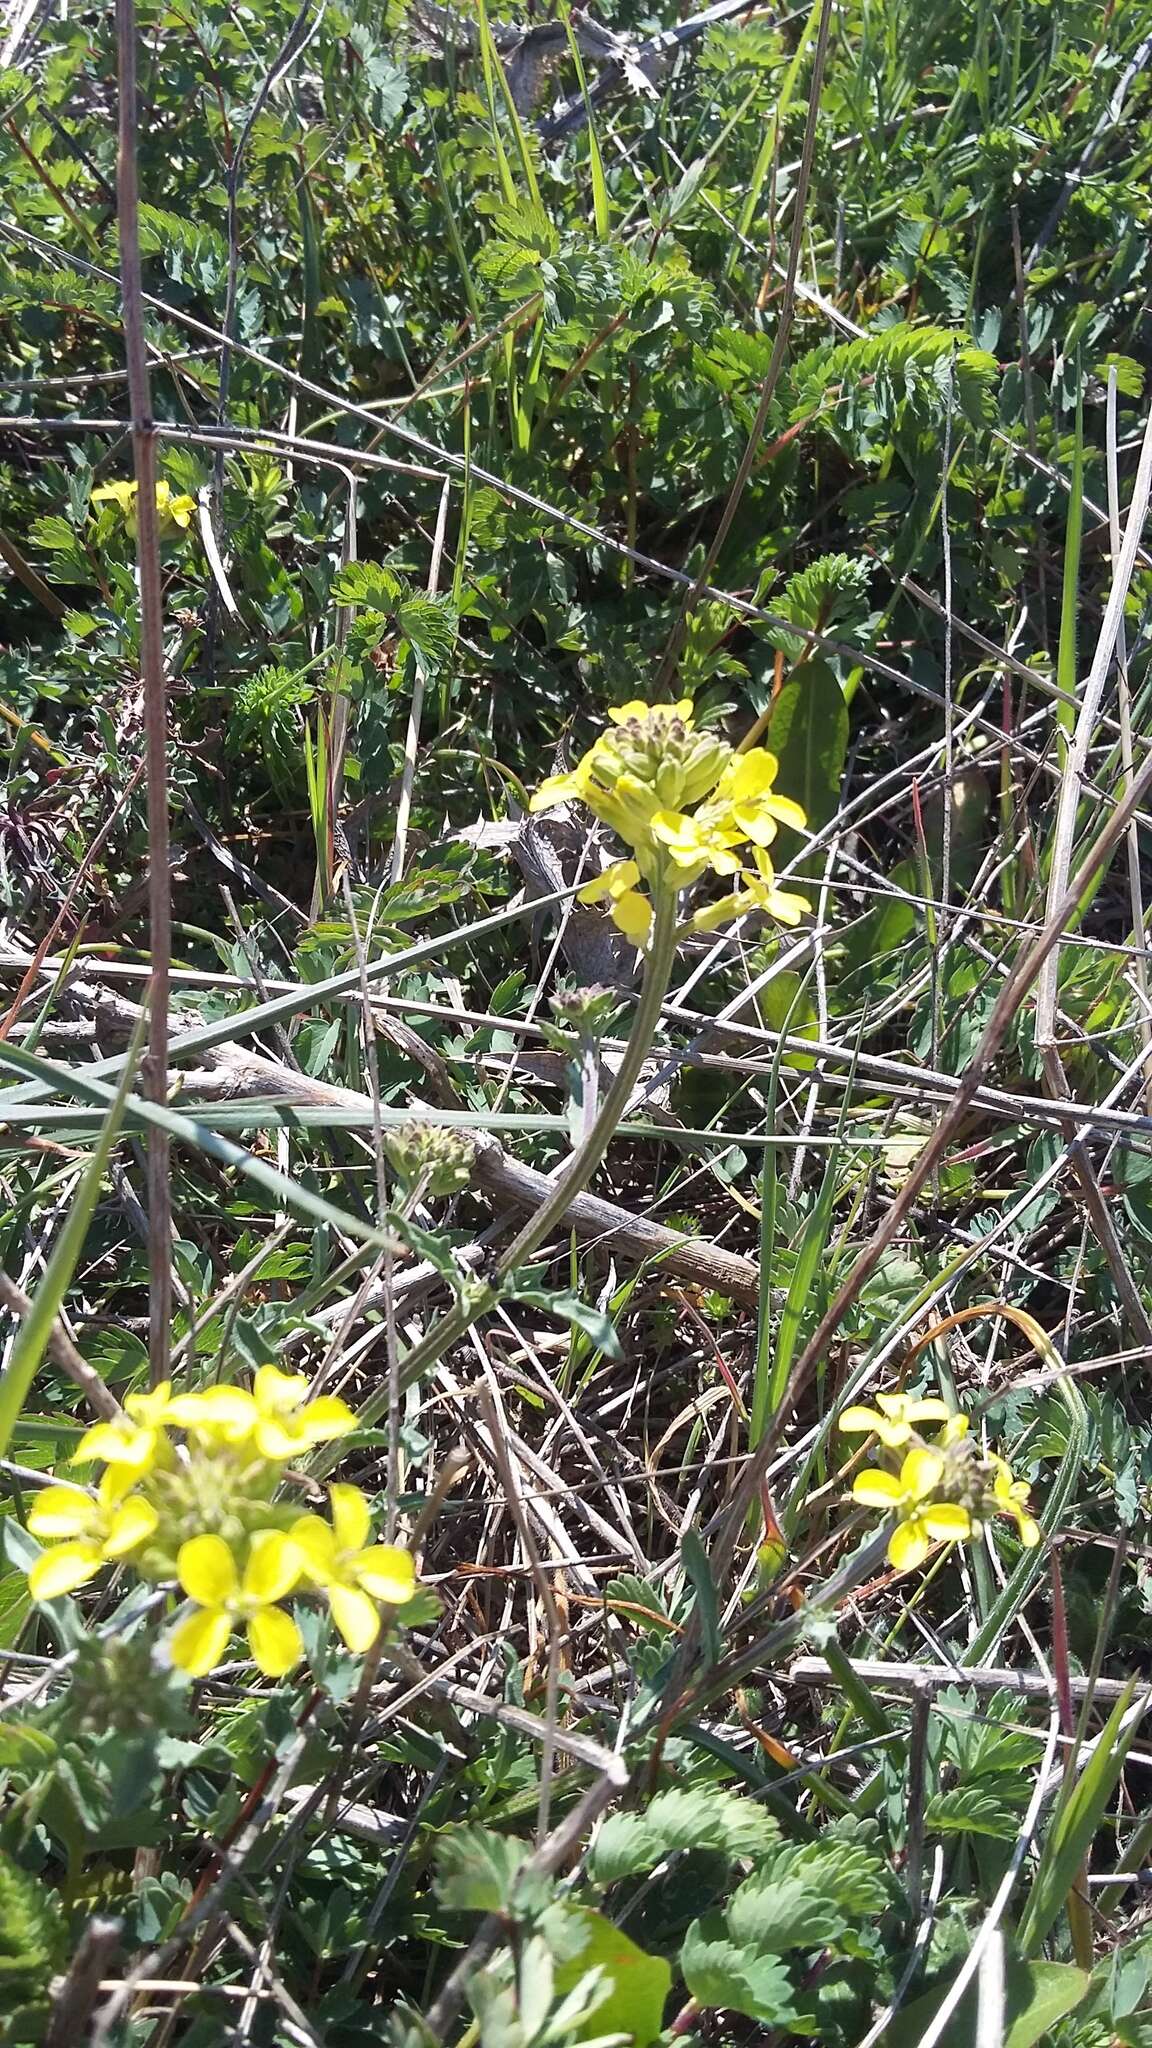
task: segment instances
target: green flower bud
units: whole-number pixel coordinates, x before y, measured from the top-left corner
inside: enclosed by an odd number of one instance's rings
[[[448,1126],[427,1122],[413,1121],[388,1134],[385,1143],[389,1161],[401,1179],[409,1186],[421,1185],[432,1195],[445,1196],[458,1192],[468,1186],[473,1176],[475,1161],[475,1144],[465,1133]]]

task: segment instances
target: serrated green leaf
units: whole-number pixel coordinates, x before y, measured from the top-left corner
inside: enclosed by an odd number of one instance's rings
[[[771,1871],[754,1875],[736,1890],[725,1913],[726,1927],[738,1944],[775,1954],[794,1947],[809,1948],[831,1944],[849,1925],[848,1917],[836,1900],[821,1893],[818,1879],[798,1874],[777,1878]]]
[[[772,2027],[786,2025],[796,2012],[792,1987],[785,1967],[775,1956],[759,1956],[722,1937],[706,1935],[702,1921],[690,1926],[681,1951],[680,1968],[690,1993],[702,2008],[733,2011]]]
[[[604,1822],[591,1851],[589,1870],[594,1882],[609,1885],[625,1875],[652,1870],[666,1856],[677,1851],[704,1848],[716,1850],[730,1858],[763,1856],[778,1838],[779,1828],[773,1817],[751,1800],[716,1788],[695,1788],[659,1793],[643,1815],[613,1814]]]
[[[531,1849],[525,1842],[476,1825],[457,1828],[438,1845],[436,1889],[442,1905],[454,1910],[485,1912],[506,1910],[511,1904],[515,1880]]]

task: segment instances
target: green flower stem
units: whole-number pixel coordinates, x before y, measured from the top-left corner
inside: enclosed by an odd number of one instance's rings
[[[434,1324],[401,1361],[401,1383],[407,1386],[427,1370],[481,1316],[493,1308],[500,1298],[500,1283],[527,1260],[561,1222],[574,1196],[585,1188],[598,1169],[628,1105],[635,1084],[656,1035],[677,949],[677,895],[673,889],[655,894],[653,932],[638,1003],[621,1062],[593,1124],[547,1200],[528,1219],[496,1265],[493,1281],[475,1290],[466,1303],[459,1304]],[[370,1426],[381,1416],[387,1403],[387,1390],[382,1388],[365,1403],[360,1412],[361,1425]],[[339,1453],[329,1446],[316,1464],[321,1471]]]

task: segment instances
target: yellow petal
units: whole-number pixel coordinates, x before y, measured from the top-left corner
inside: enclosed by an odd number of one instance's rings
[[[923,1499],[933,1491],[939,1483],[944,1470],[944,1460],[938,1451],[925,1448],[917,1448],[908,1453],[903,1462],[900,1475],[901,1488],[910,1499],[918,1501]]]
[[[875,1426],[876,1434],[887,1448],[898,1448],[907,1442],[912,1434],[911,1425],[906,1421],[877,1415]]]
[[[1016,1517],[1019,1536],[1022,1546],[1029,1549],[1037,1546],[1041,1539],[1041,1530],[1035,1519],[1024,1511],[1018,1511]]]
[[[238,1591],[238,1577],[235,1560],[229,1547],[218,1534],[205,1534],[188,1540],[180,1546],[177,1559],[177,1574],[184,1591],[201,1606],[208,1608],[223,1607]]]
[[[245,1598],[264,1605],[281,1599],[299,1581],[302,1565],[301,1553],[287,1534],[273,1530],[264,1530],[253,1536],[248,1560],[243,1577],[243,1591]]]
[[[648,938],[653,919],[652,907],[648,898],[635,891],[630,891],[621,897],[613,906],[612,919],[619,930],[638,948],[643,947]]]
[[[127,1429],[122,1425],[110,1423],[99,1423],[86,1430],[73,1454],[73,1462],[87,1462],[93,1460],[119,1460],[126,1442],[135,1438],[138,1432],[131,1427]]]
[[[157,1529],[159,1518],[156,1508],[141,1496],[133,1495],[124,1500],[113,1515],[103,1546],[104,1553],[109,1559],[123,1556],[149,1538]]]
[[[773,889],[770,894],[766,906],[770,913],[780,922],[790,927],[798,925],[811,908],[808,900],[794,893]]]
[[[357,1427],[357,1418],[345,1402],[337,1397],[325,1397],[314,1400],[301,1410],[295,1421],[309,1442],[321,1442],[350,1432]]]
[[[949,1503],[936,1503],[925,1506],[917,1518],[930,1536],[939,1541],[967,1541],[972,1533],[971,1517],[968,1510],[959,1504]]]
[[[881,1470],[868,1468],[856,1475],[853,1484],[853,1497],[863,1505],[889,1509],[895,1507],[903,1497],[901,1486],[894,1476]]]
[[[222,1609],[202,1609],[191,1614],[174,1629],[167,1645],[172,1663],[192,1677],[203,1676],[222,1662],[226,1653],[232,1628],[231,1618]]]
[[[333,1586],[328,1595],[333,1619],[347,1647],[356,1654],[364,1654],[374,1643],[380,1630],[381,1617],[374,1603],[364,1592],[349,1587]]]
[[[30,1532],[39,1539],[53,1541],[80,1536],[92,1526],[98,1512],[96,1503],[81,1489],[65,1485],[47,1487],[35,1497],[28,1511],[27,1526]]]
[[[799,804],[790,799],[774,793],[764,799],[765,805],[780,821],[802,832],[807,828],[807,814]]]
[[[394,1606],[404,1605],[413,1597],[416,1589],[415,1565],[410,1553],[398,1546],[378,1545],[363,1551],[354,1563],[354,1574],[358,1584],[375,1598]]]
[[[960,1441],[967,1434],[969,1426],[969,1417],[963,1413],[950,1414],[938,1440],[941,1446],[946,1447]]]
[[[258,1413],[252,1394],[238,1388],[219,1386],[176,1397],[168,1406],[168,1419],[180,1427],[192,1430],[207,1428],[236,1440],[252,1429]]]
[[[913,1570],[923,1563],[931,1547],[929,1538],[919,1519],[914,1517],[898,1524],[892,1533],[887,1549],[888,1560],[897,1571]]]
[[[292,1544],[301,1555],[303,1572],[321,1584],[326,1584],[337,1568],[337,1547],[333,1529],[319,1516],[306,1516],[294,1523],[289,1533]]]
[[[593,878],[578,891],[579,901],[591,904],[602,900],[607,897],[617,898],[635,885],[639,878],[639,869],[634,861],[621,861],[612,864],[601,873]]]
[[[842,1433],[874,1433],[883,1418],[876,1411],[864,1405],[856,1405],[845,1410],[839,1419],[838,1426]]]
[[[61,1544],[35,1561],[28,1574],[29,1591],[35,1601],[48,1601],[70,1593],[92,1579],[101,1567],[103,1560],[99,1546],[92,1542],[75,1541]]]
[[[360,1551],[366,1543],[371,1531],[371,1514],[367,1498],[360,1488],[347,1484],[337,1484],[330,1487],[329,1494],[333,1529],[337,1546],[343,1551]]]
[[[608,716],[615,724],[623,724],[633,720],[646,721],[651,707],[642,700],[631,700],[623,705],[608,708]]]
[[[307,1397],[309,1382],[304,1373],[286,1374],[270,1364],[258,1368],[254,1382],[254,1397],[261,1411],[268,1415],[289,1413],[298,1408]]]
[[[278,1607],[268,1607],[251,1616],[247,1626],[248,1643],[254,1660],[264,1675],[274,1678],[282,1677],[299,1662],[303,1654],[303,1642],[297,1625],[290,1615]]]

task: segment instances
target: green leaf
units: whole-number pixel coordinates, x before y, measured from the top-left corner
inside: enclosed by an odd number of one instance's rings
[[[960,1786],[935,1796],[928,1802],[925,1812],[925,1827],[931,1833],[965,1833],[983,1835],[1009,1841],[1013,1840],[1018,1832],[1019,1816],[1016,1810],[979,1786]]]
[[[820,556],[790,578],[780,593],[772,597],[772,610],[795,622],[801,628],[816,632],[850,632],[867,615],[870,574],[870,566],[867,560],[843,554]],[[804,652],[805,633],[789,634],[778,627],[769,628],[767,637],[795,660]]]
[[[667,1791],[654,1797],[644,1814],[612,1814],[604,1822],[590,1852],[589,1873],[595,1884],[608,1885],[627,1875],[652,1870],[666,1856],[678,1850],[710,1848],[731,1858],[763,1856],[779,1836],[778,1824],[768,1812],[750,1800],[714,1787]]]
[[[695,1593],[695,1610],[700,1626],[702,1652],[708,1667],[718,1662],[720,1654],[720,1634],[717,1596],[706,1551],[697,1532],[690,1528],[685,1530],[681,1540],[681,1561]]]
[[[477,1825],[456,1828],[438,1845],[436,1890],[442,1905],[454,1910],[483,1912],[508,1910],[518,1872],[530,1851],[527,1843]]]
[[[1018,1945],[1027,1956],[1036,1954],[1066,1902],[1077,1874],[1099,1828],[1140,1723],[1140,1713],[1133,1714],[1125,1726],[1137,1680],[1130,1678],[1093,1750],[1089,1762],[1054,1817],[1047,1834],[1027,1904],[1018,1929]]]
[[[418,671],[426,679],[439,675],[450,659],[455,645],[457,618],[455,608],[446,596],[414,595],[403,600],[397,607],[397,623],[412,650]]]
[[[796,2012],[791,1985],[786,1969],[777,1957],[759,1956],[724,1938],[708,1938],[703,1922],[696,1921],[688,1930],[680,1956],[680,1968],[689,1991],[702,2008],[734,2011],[771,2026],[786,2025]]]
[[[671,1985],[672,1971],[666,1959],[648,1954],[604,1916],[590,1907],[565,1905],[552,1908],[543,1916],[540,1929],[552,1947],[554,1960],[554,1988],[557,1995],[568,1995],[590,1969],[600,1968],[610,1988],[607,1998],[598,2001],[593,2011],[570,2032],[569,2040],[584,2041],[611,2034],[624,2034],[635,2048],[646,2048],[661,2032],[665,2005]]]
[[[737,1889],[724,1916],[729,1932],[740,1945],[776,1953],[795,1947],[809,1948],[831,1944],[849,1925],[848,1917],[838,1903],[820,1892],[817,1882],[800,1873],[778,1878],[770,1871],[756,1874]]]
[[[779,1843],[769,1851],[765,1874],[778,1883],[794,1877],[853,1917],[875,1917],[891,1903],[886,1867],[880,1856],[858,1842],[825,1838],[805,1843]]]
[[[840,684],[826,663],[816,658],[796,668],[773,702],[765,743],[779,759],[778,787],[782,793],[803,805],[810,831],[818,831],[836,812],[849,735],[849,713]],[[782,828],[773,850],[774,864],[780,869],[802,843],[794,833]]]
[[[125,1063],[120,1083],[108,1108],[93,1149],[26,1316],[18,1326],[6,1364],[0,1376],[0,1457],[6,1454],[23,1407],[81,1255],[112,1148],[117,1138],[132,1087],[143,1025],[142,1019]]]
[[[1027,1963],[1016,1957],[1008,1957],[1005,1968],[1005,2028],[1003,2048],[1035,2048],[1058,2022],[1081,2003],[1090,1985],[1088,1973],[1072,1965],[1043,1962]],[[884,2037],[885,2048],[919,2048],[920,2040],[938,2011],[956,1974],[952,1972],[948,1978],[898,2012]],[[976,2048],[977,1990],[971,1984],[947,2025],[946,2048]]]
[[[390,569],[368,562],[358,561],[347,564],[339,570],[332,583],[332,597],[341,604],[364,607],[390,614],[407,590],[405,580]]]

